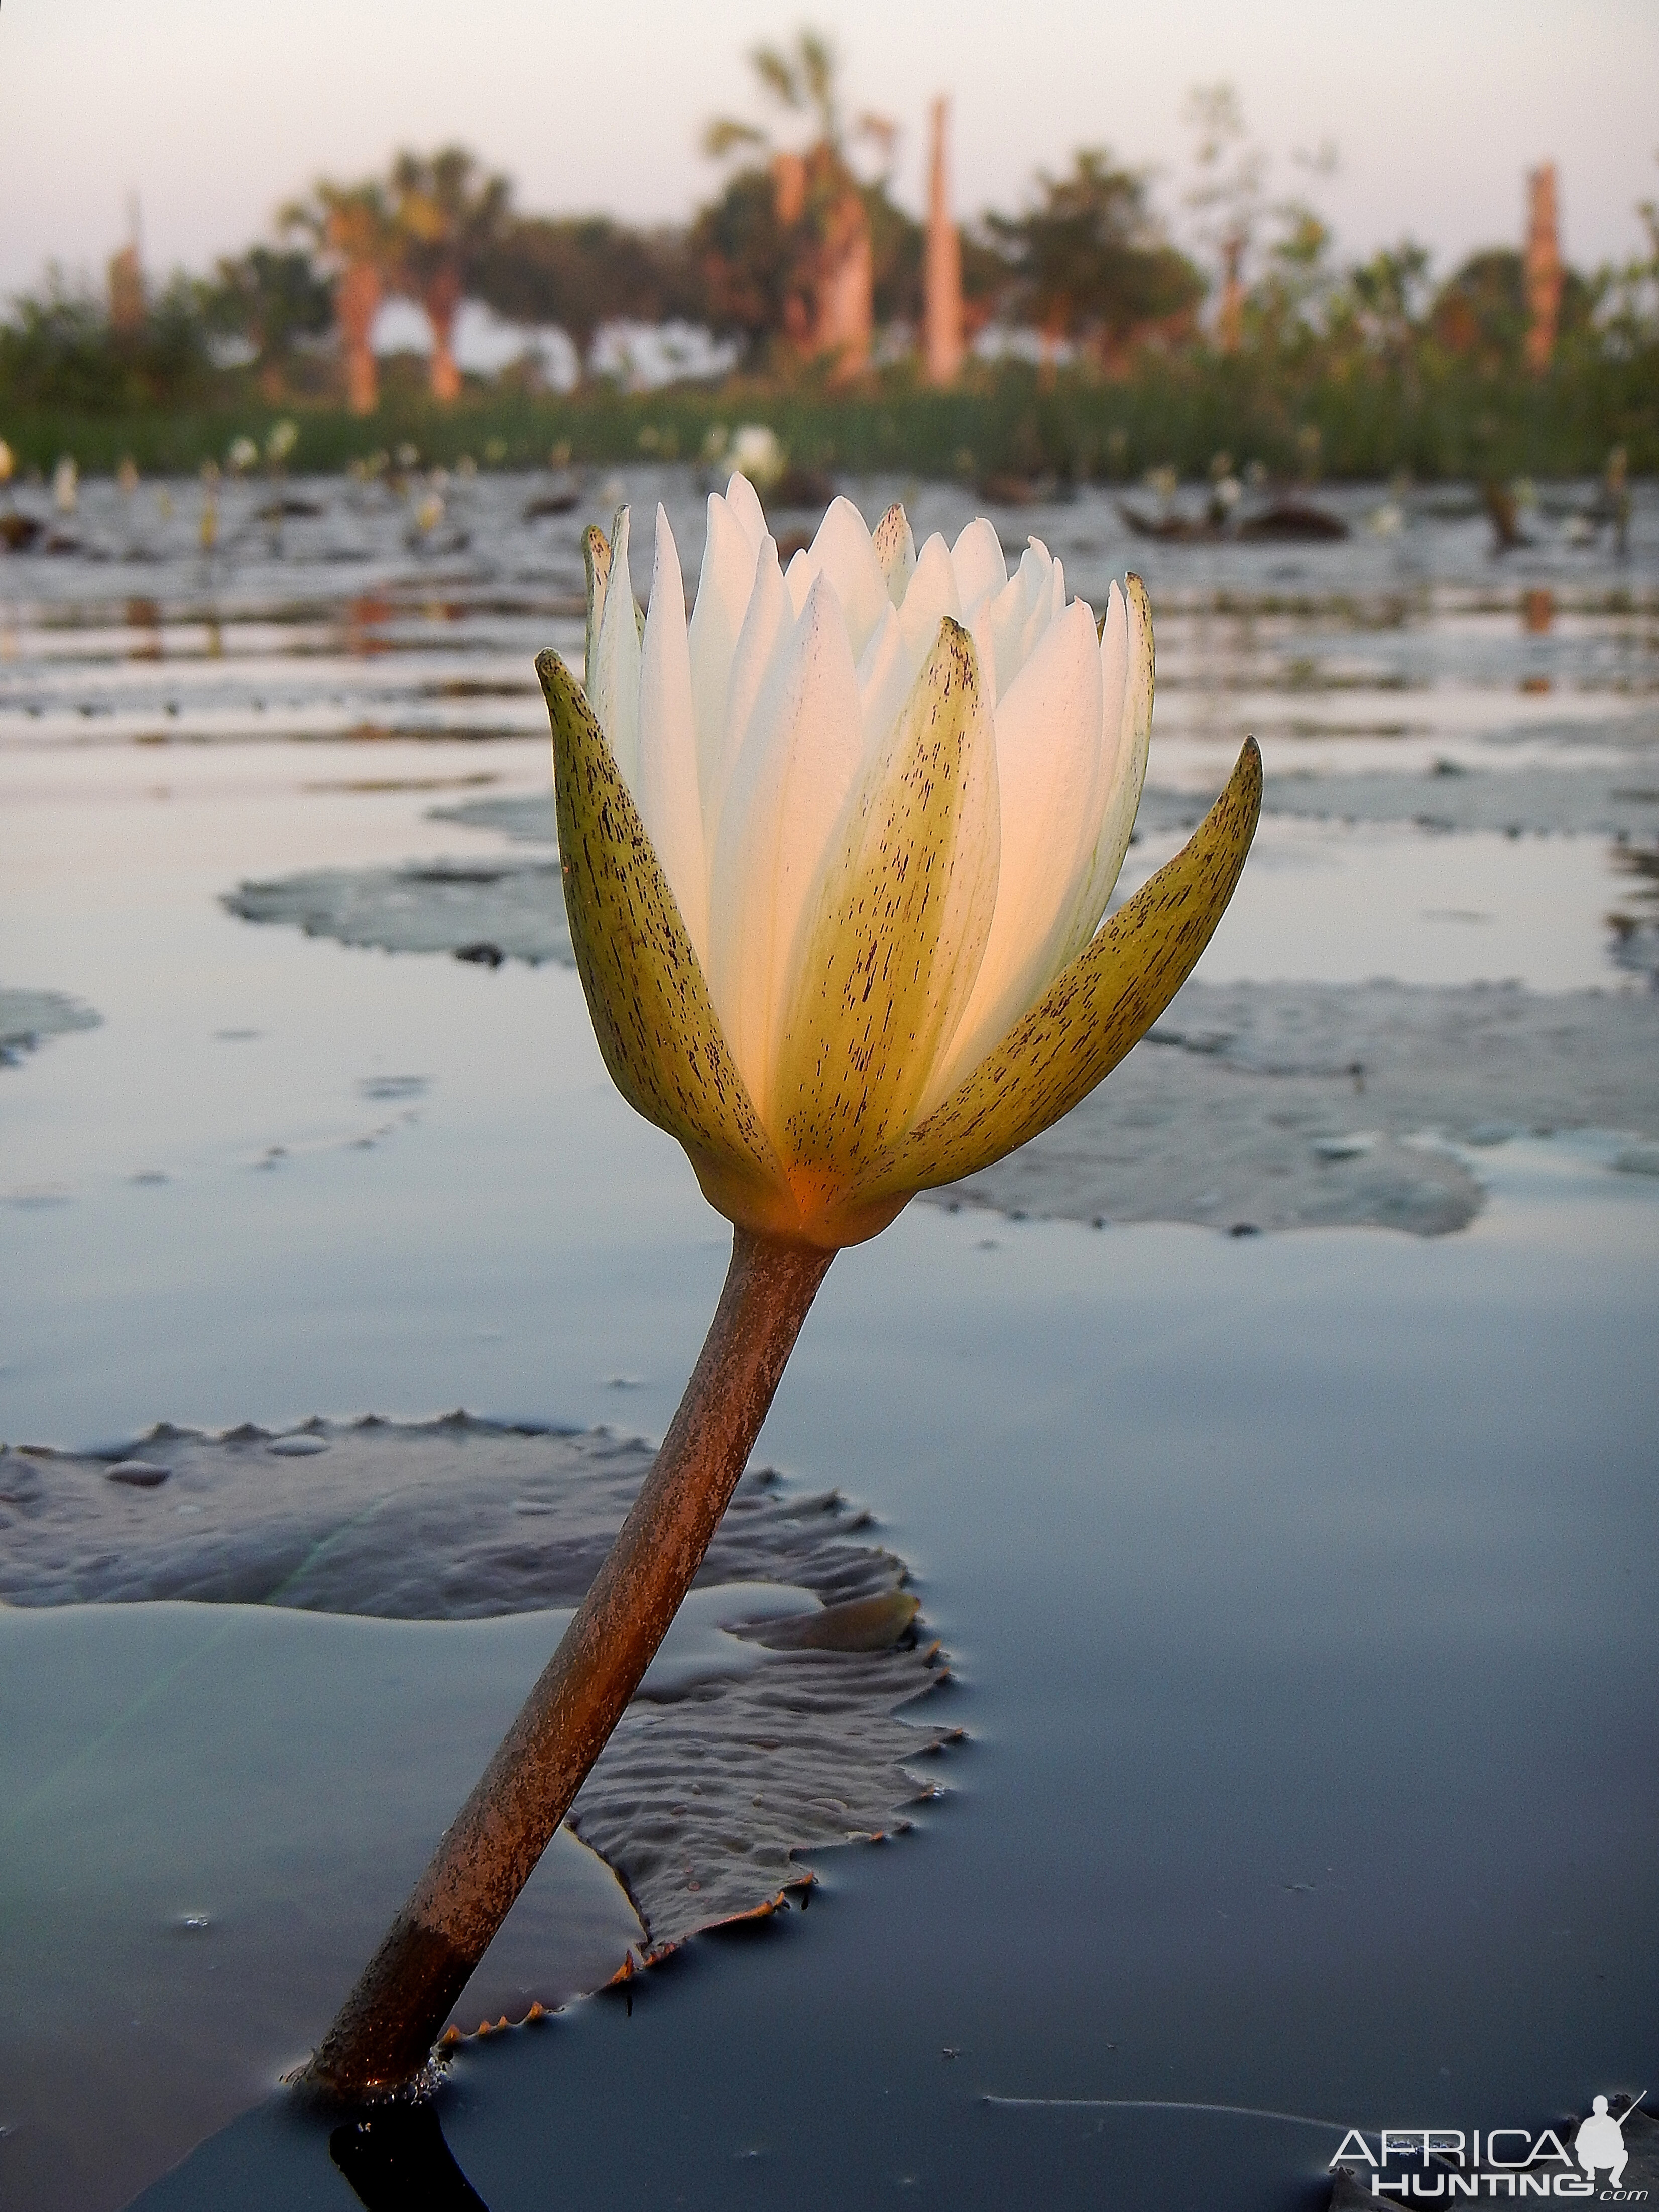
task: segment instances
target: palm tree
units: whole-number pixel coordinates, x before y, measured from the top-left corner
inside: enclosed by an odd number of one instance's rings
[[[837,92],[838,65],[833,48],[823,34],[803,28],[792,49],[758,46],[749,57],[764,98],[791,117],[805,118],[811,135],[805,151],[777,145],[765,128],[740,119],[718,118],[705,131],[705,149],[717,160],[744,149],[769,155],[775,222],[798,236],[794,272],[784,305],[784,331],[808,352],[834,354],[842,376],[855,375],[866,367],[872,325],[873,257],[865,193],[848,160],[848,135],[874,144],[890,168],[896,135],[895,125],[875,114],[860,115],[849,135],[843,128]]]
[[[428,157],[402,151],[392,164],[391,186],[392,215],[402,237],[404,277],[427,314],[434,336],[429,384],[434,399],[448,405],[459,397],[462,383],[453,350],[453,325],[461,304],[482,261],[497,242],[509,218],[510,184],[503,176],[482,174],[471,154],[453,144]]]
[[[333,276],[335,315],[345,361],[349,404],[354,414],[372,414],[378,404],[378,374],[372,343],[373,327],[384,296],[401,287],[403,240],[380,185],[373,181],[344,187],[326,179],[319,180],[307,199],[290,204],[279,212],[278,225],[284,233],[307,239],[316,258]]]

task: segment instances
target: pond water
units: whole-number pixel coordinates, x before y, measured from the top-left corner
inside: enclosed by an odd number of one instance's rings
[[[1041,1147],[836,1261],[762,1439],[793,1496],[838,1487],[908,1575],[949,1674],[902,1724],[963,1731],[883,1848],[809,1849],[812,1910],[692,1942],[617,1996],[465,2047],[435,2108],[457,2160],[492,2212],[566,2189],[698,2204],[843,2204],[858,2193],[966,2203],[1319,2205],[1346,2127],[1541,2125],[1659,2074],[1653,1676],[1659,1272],[1659,501],[1639,495],[1628,556],[1576,542],[1568,491],[1502,562],[1480,516],[1358,487],[1318,495],[1354,525],[1346,544],[1200,548],[1133,540],[1109,495],[995,516],[1010,550],[1041,533],[1085,596],[1133,564],[1152,587],[1161,672],[1149,793],[1126,891],[1177,845],[1251,730],[1264,744],[1268,812],[1233,909],[1152,1043]],[[635,471],[533,520],[534,479],[455,480],[423,530],[415,488],[295,480],[283,495],[318,513],[261,521],[271,485],[226,486],[211,556],[199,544],[200,487],[85,488],[70,551],[0,562],[0,1439],[128,1455],[158,1420],[208,1431],[446,1412],[653,1438],[665,1429],[716,1298],[727,1242],[678,1152],[616,1097],[558,946],[514,943],[498,884],[550,860],[545,723],[529,662],[542,645],[580,653],[580,528],[620,497],[668,502],[688,572],[701,556],[700,495],[689,471]],[[398,1625],[171,1601],[66,1607],[8,1582],[5,1729],[0,2180],[30,2205],[350,2204],[353,2151],[270,2092],[346,1984],[508,1707],[546,1616]],[[415,953],[234,913],[239,890],[335,872],[359,899],[415,864],[478,891]],[[603,1862],[568,1838],[568,1905],[544,1905],[550,2002],[590,1987],[638,1924]],[[283,1777],[284,1891],[247,1888],[247,1830],[261,1796]],[[951,488],[849,483],[868,518],[902,493],[921,529],[960,527],[974,503]],[[127,1499],[189,1534],[179,1475]],[[23,1559],[27,1507],[8,1480],[0,1569]],[[109,1553],[108,1530],[64,1541],[76,1574]],[[352,1710],[295,1728],[347,1676]],[[200,2009],[220,1957],[236,2001]]]

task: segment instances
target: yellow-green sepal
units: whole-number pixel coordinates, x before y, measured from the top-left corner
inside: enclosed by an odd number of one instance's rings
[[[890,738],[866,775],[794,963],[776,1083],[776,1134],[805,1222],[817,1224],[825,1242],[836,1232],[839,1195],[910,1126],[942,1040],[951,1033],[972,989],[990,929],[998,879],[999,817],[994,732],[981,701],[974,644],[967,630],[948,618]]]
[[[604,732],[571,672],[556,653],[538,654],[537,665],[551,721],[557,823],[567,911],[574,955],[602,1056],[620,1092],[637,1111],[683,1143],[712,1202],[730,1218],[789,1232],[793,1216],[784,1174],[719,1025],[702,972],[672,893]]]
[[[1188,844],[1102,927],[1037,1003],[937,1109],[872,1167],[849,1198],[854,1203],[948,1183],[991,1164],[1056,1121],[1101,1081],[1162,1014],[1204,950],[1237,884],[1260,814],[1262,771],[1259,748],[1249,739],[1227,787]]]

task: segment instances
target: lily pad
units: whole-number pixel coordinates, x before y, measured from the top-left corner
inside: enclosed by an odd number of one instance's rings
[[[1595,834],[1614,838],[1650,836],[1659,824],[1659,787],[1640,757],[1611,767],[1464,768],[1448,758],[1427,773],[1387,772],[1272,773],[1264,784],[1263,814],[1332,822],[1411,824],[1438,831],[1493,831],[1520,835]],[[1149,786],[1144,793],[1137,825],[1142,835],[1190,830],[1201,819],[1207,802],[1200,793]]]
[[[574,963],[557,860],[506,859],[497,862],[440,859],[387,867],[319,869],[272,880],[243,883],[222,902],[233,914],[252,922],[285,924],[346,945],[400,952],[447,952],[491,966],[504,959]]]
[[[1229,1229],[1371,1224],[1431,1237],[1465,1227],[1485,1203],[1479,1172],[1462,1151],[1491,1145],[1494,1131],[1595,1127],[1650,1141],[1659,1135],[1659,998],[1640,991],[1536,994],[1516,986],[1417,987],[1380,981],[1357,988],[1295,983],[1213,986],[1189,981],[1140,1048],[1060,1123],[993,1168],[931,1197],[1022,1214],[1097,1221],[1178,1220]]]
[[[15,1065],[24,1053],[33,1050],[47,1037],[97,1027],[102,1019],[95,1012],[67,995],[52,991],[0,987],[0,1066]]]
[[[164,1425],[104,1455],[0,1448],[0,1600],[16,1608],[173,1600],[418,1621],[478,1621],[577,1604],[653,1459],[650,1445],[601,1431],[569,1434],[502,1426],[459,1414],[424,1425],[313,1423],[277,1437],[249,1424],[217,1437]],[[804,1876],[793,1852],[891,1828],[925,1787],[903,1771],[903,1760],[939,1747],[945,1734],[894,1720],[894,1707],[937,1685],[940,1666],[919,1637],[903,1562],[868,1536],[869,1521],[836,1494],[799,1497],[774,1470],[746,1474],[715,1537],[692,1595],[721,1589],[716,1665],[691,1650],[672,1667],[659,1661],[578,1801],[572,1824],[617,1870],[641,1913],[646,1951],[673,1945],[697,1929],[767,1906]]]
[[[555,1644],[653,1457],[641,1440],[502,1426],[459,1415],[424,1425],[310,1423],[279,1437],[249,1424],[218,1437],[168,1426],[99,1454],[0,1449],[0,1797],[10,1827],[0,1865],[0,1931],[18,2004],[0,2037],[9,2117],[26,2118],[36,2160],[82,2176],[109,2207],[248,2103],[314,2042]],[[951,1739],[948,1723],[911,1724],[896,1710],[947,1679],[936,1648],[919,1638],[903,1565],[838,1493],[806,1495],[765,1468],[744,1477],[689,1599],[634,1703],[456,2008],[460,2029],[520,2020],[657,1959],[702,1928],[774,1911],[813,1881],[801,1852],[893,1832],[931,1787],[908,1770]],[[168,1472],[149,1488],[121,1479],[135,1462]]]
[[[501,796],[472,799],[429,809],[428,818],[494,831],[518,842],[556,847],[557,833],[550,777],[546,791],[532,796]]]

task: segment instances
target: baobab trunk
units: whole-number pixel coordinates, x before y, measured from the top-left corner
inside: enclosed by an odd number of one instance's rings
[[[1244,294],[1242,272],[1245,240],[1237,236],[1227,239],[1223,245],[1223,284],[1217,325],[1219,351],[1224,354],[1236,353],[1242,344]]]
[[[381,283],[379,272],[371,263],[359,260],[347,264],[336,286],[336,313],[345,362],[349,408],[356,415],[373,414],[378,404],[377,366],[372,346],[373,329],[381,301]]]
[[[952,385],[961,372],[964,351],[959,234],[951,217],[946,140],[949,102],[941,97],[933,107],[929,203],[924,270],[925,368],[928,382],[937,387]]]
[[[109,318],[112,329],[124,337],[131,337],[143,329],[146,311],[145,286],[137,245],[129,242],[111,258],[108,270]]]
[[[851,382],[868,368],[873,328],[873,261],[867,216],[860,197],[849,187],[833,207],[823,249],[816,291],[816,324],[812,350],[832,356],[835,381]]]
[[[1565,272],[1559,251],[1556,174],[1554,164],[1547,162],[1528,175],[1528,224],[1524,266],[1529,319],[1526,351],[1528,368],[1540,376],[1549,368],[1556,340]]]
[[[434,337],[429,374],[431,396],[441,404],[450,405],[461,395],[462,378],[453,351],[453,328],[461,301],[461,286],[454,272],[447,270],[428,286],[422,301]]]
[[[775,219],[782,228],[790,228],[799,222],[805,212],[807,191],[805,159],[797,152],[781,151],[773,156],[772,173]]]

